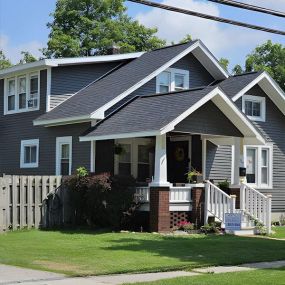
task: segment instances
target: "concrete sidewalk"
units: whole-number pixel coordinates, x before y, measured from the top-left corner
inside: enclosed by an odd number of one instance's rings
[[[70,278],[60,274],[56,274],[52,273],[20,268],[11,266],[0,265],[0,284],[3,285],[17,284],[32,285],[105,285],[117,285],[125,283],[131,283],[153,281],[185,276],[194,276],[206,273],[213,273],[217,274],[221,273],[245,271],[259,269],[278,268],[285,267],[285,260],[282,261],[266,262],[247,264],[236,266],[222,266],[203,268],[195,269],[190,272],[184,271],[163,272],[157,273],[133,274],[107,275],[101,276]]]

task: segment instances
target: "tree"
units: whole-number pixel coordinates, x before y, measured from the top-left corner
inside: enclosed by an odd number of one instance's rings
[[[37,61],[37,60],[32,54],[27,51],[23,51],[22,50],[21,55],[23,55],[23,57],[20,61],[19,64],[22,64],[29,63]]]
[[[243,73],[243,71],[242,67],[238,64],[236,65],[235,65],[232,71],[233,74],[235,75],[239,75]]]
[[[280,85],[283,90],[285,90],[285,47],[281,44],[274,44],[269,40],[263,44],[256,47],[252,53],[247,56],[246,61],[246,72],[266,70],[276,81]]]
[[[220,58],[219,62],[226,71],[228,70],[229,60],[225,58]]]
[[[188,34],[178,43],[184,44],[182,43],[186,43],[192,41],[192,36],[189,34]]]
[[[126,9],[123,4],[123,0],[57,0],[55,12],[52,15],[54,18],[52,22],[46,25],[51,29],[49,36],[49,40],[46,49],[43,49],[43,54],[48,57],[64,57],[91,56],[97,54],[106,54],[109,47],[113,45],[119,46],[123,52],[128,52],[148,50],[164,46],[165,42],[154,35],[157,31],[157,29],[146,28],[126,15]]]
[[[3,69],[7,68],[12,66],[12,65],[9,59],[7,59],[3,51],[1,49],[0,51],[0,70]]]

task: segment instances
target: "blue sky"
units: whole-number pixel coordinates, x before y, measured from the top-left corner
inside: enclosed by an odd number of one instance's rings
[[[128,14],[148,26],[156,26],[159,30],[158,35],[169,42],[173,41],[177,42],[187,33],[191,34],[194,38],[200,38],[218,58],[223,57],[229,58],[232,66],[238,63],[243,64],[245,56],[257,45],[269,39],[281,43],[285,45],[285,37],[231,26],[189,16],[180,15],[172,12],[145,7],[141,5],[127,2]],[[52,19],[49,15],[55,8],[56,0],[0,0],[0,47],[15,64],[19,59],[21,50],[28,50],[39,57],[38,49],[45,46],[47,42],[49,32],[45,24]],[[285,20],[270,16],[215,4],[205,0],[155,0],[155,1],[190,9],[206,13],[279,29],[284,29]],[[285,0],[239,0],[247,3],[251,3],[285,11]]]

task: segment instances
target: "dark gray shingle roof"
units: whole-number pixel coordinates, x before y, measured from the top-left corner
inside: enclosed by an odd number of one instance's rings
[[[245,87],[258,77],[262,72],[254,72],[250,73],[245,73],[240,75],[234,76],[232,76],[226,79],[217,85],[226,93],[227,97],[228,95],[231,99]]]
[[[54,109],[36,119],[36,121],[43,120],[52,120],[69,118],[89,115],[136,84],[168,62],[176,56],[197,42],[196,40],[185,44],[181,44],[163,48],[151,51],[144,54],[140,57],[123,66],[100,80],[92,84],[86,88],[80,91],[69,99]]]
[[[209,87],[172,93],[156,95],[137,97],[121,108],[99,123],[86,134],[87,137],[100,136],[127,133],[140,132],[157,131],[159,130],[171,122],[201,99],[216,87]]]

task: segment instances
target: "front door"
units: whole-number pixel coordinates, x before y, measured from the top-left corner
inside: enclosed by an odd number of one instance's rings
[[[189,163],[190,159],[189,154],[189,141],[184,140],[186,141],[168,141],[167,150],[167,161],[168,177],[168,181],[172,183],[186,183],[187,181],[187,173],[189,169]]]

